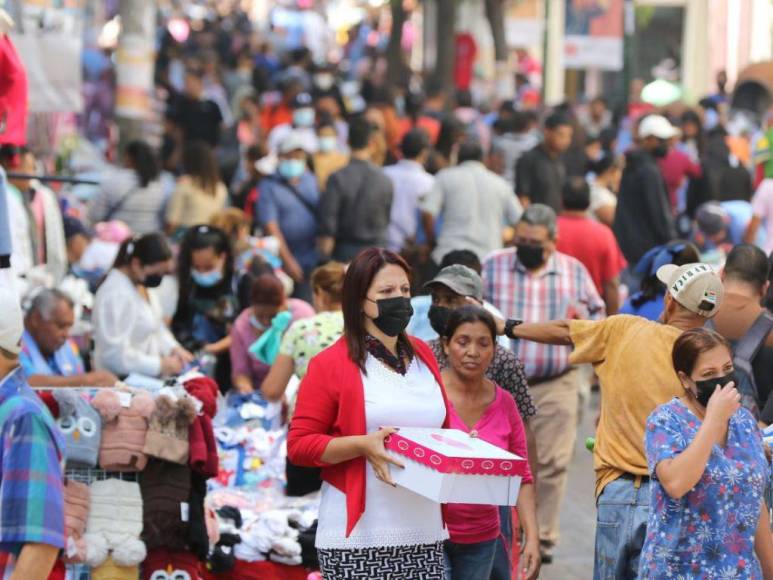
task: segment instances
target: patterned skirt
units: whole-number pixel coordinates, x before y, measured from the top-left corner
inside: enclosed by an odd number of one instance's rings
[[[444,580],[443,544],[439,542],[434,544],[390,547],[383,547],[352,549],[319,549],[318,553],[321,571],[324,580]]]

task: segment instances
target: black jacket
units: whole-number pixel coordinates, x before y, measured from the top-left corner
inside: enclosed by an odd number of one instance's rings
[[[667,243],[676,237],[676,232],[665,183],[661,173],[654,159],[649,153],[638,150],[627,154],[626,166],[622,177],[613,230],[623,253],[628,262],[633,266],[652,247]]]

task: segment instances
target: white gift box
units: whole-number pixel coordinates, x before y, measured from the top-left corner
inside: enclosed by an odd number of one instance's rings
[[[478,438],[471,438],[469,434],[457,429],[401,428],[385,440],[385,447],[404,465],[404,469],[392,466],[390,470],[392,480],[397,484],[438,503],[458,503],[496,505],[516,505],[522,477],[526,472],[527,466],[526,460]]]

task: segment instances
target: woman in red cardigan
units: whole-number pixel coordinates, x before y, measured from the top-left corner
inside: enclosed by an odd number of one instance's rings
[[[343,287],[344,337],[314,358],[301,385],[288,439],[288,458],[297,465],[322,467],[323,486],[316,542],[323,576],[327,579],[375,578],[443,580],[443,542],[447,537],[440,505],[394,484],[389,471],[403,466],[385,451],[384,439],[398,427],[448,427],[448,405],[437,364],[430,348],[421,341],[408,337],[404,331],[411,316],[409,270],[405,261],[393,252],[375,248],[362,251],[348,267]]]

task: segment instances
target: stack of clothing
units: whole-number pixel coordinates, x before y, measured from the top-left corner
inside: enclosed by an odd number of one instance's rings
[[[186,571],[197,579],[200,565],[205,563],[220,539],[214,511],[206,512],[207,481],[219,473],[219,460],[213,425],[217,405],[218,385],[209,378],[195,377],[176,387],[166,387],[154,394],[122,386],[110,389],[99,389],[91,399],[84,393],[55,390],[53,396],[42,396],[68,441],[67,465],[78,475],[98,466],[109,473],[109,478],[87,485],[68,480],[66,488],[67,548],[62,558],[68,563],[83,563],[91,567],[94,578],[137,578],[141,567],[145,577],[152,577],[155,569]]]

